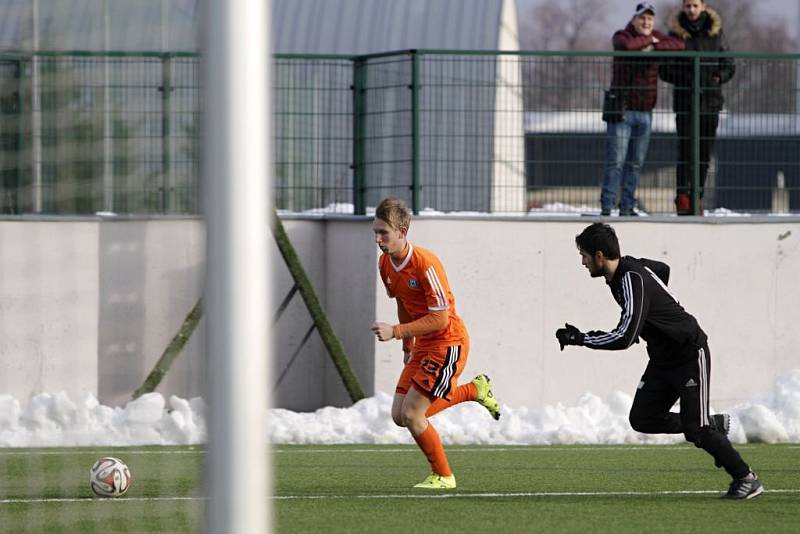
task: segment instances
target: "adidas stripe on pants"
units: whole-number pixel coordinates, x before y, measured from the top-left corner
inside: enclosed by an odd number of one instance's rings
[[[734,478],[741,478],[749,472],[749,468],[724,434],[713,430],[709,426],[710,354],[707,343],[696,350],[696,357],[675,367],[663,368],[648,364],[639,384],[630,413],[630,422],[634,430],[645,433],[663,433],[672,434],[683,433],[687,439],[713,456],[716,464],[721,466]],[[680,399],[680,413],[675,413],[670,411],[673,406]]]

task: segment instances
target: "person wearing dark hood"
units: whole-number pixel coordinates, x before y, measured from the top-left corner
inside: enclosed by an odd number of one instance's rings
[[[734,76],[735,66],[731,57],[701,59],[700,76],[700,101],[699,164],[699,205],[695,211],[692,192],[693,178],[692,92],[693,74],[692,60],[682,58],[659,66],[659,76],[666,82],[673,84],[673,108],[676,113],[676,125],[679,142],[679,159],[677,167],[676,192],[675,204],[678,215],[692,215],[696,211],[702,216],[704,188],[719,121],[719,115],[724,103],[721,85],[728,82]],[[729,50],[722,28],[722,19],[719,13],[707,6],[705,0],[683,0],[681,9],[674,11],[668,19],[669,34],[683,40],[686,51],[711,52],[725,52]]]
[[[648,147],[652,120],[652,111],[657,101],[658,60],[654,58],[626,57],[614,57],[611,90],[624,102],[624,111],[614,120],[607,120],[607,149],[601,195],[601,215],[608,216],[616,206],[618,189],[621,181],[621,191],[619,207],[621,216],[638,215],[635,210],[635,192]],[[634,51],[649,52],[655,50],[683,50],[683,41],[655,30],[655,8],[651,3],[643,2],[636,6],[633,17],[624,29],[615,32],[612,39],[614,51]]]

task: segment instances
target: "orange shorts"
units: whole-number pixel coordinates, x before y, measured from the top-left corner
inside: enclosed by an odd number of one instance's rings
[[[411,387],[430,399],[437,398],[449,399],[450,392],[457,384],[458,379],[467,363],[470,343],[466,341],[462,344],[431,350],[419,350],[415,348],[410,360],[404,367],[396,387],[396,393],[407,394]]]

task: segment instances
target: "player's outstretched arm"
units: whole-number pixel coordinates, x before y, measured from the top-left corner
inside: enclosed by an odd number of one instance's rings
[[[371,325],[371,330],[376,336],[380,341],[388,341],[393,339],[393,325],[383,322],[376,321]]]
[[[620,318],[616,327],[611,332],[599,331],[588,331],[583,340],[583,345],[594,349],[607,350],[622,350],[626,349],[638,340],[639,335],[644,325],[644,321],[649,305],[649,299],[645,293],[642,276],[636,272],[631,271],[623,275],[622,286],[622,297]]]
[[[401,300],[397,298],[397,305],[398,319],[400,324],[407,324],[412,322],[413,320],[411,316],[405,308]],[[404,361],[407,362],[413,349],[415,341],[415,337],[402,338],[404,357]]]
[[[449,320],[449,315],[448,310],[433,311],[409,323],[399,324],[393,326],[393,336],[397,339],[406,339],[421,336],[439,331],[447,327]]]
[[[372,332],[377,336],[380,341],[388,341],[392,339],[401,339],[403,340],[432,333],[446,328],[449,320],[449,316],[447,310],[434,311],[419,318],[409,323],[392,325],[382,322],[376,321],[371,328]]]
[[[576,327],[565,322],[565,328],[559,328],[556,332],[556,338],[558,339],[560,346],[562,352],[565,346],[572,345],[583,346],[585,335]]]

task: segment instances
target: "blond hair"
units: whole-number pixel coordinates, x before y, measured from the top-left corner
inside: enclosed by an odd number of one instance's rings
[[[404,201],[395,197],[387,197],[380,202],[376,209],[375,217],[382,220],[391,226],[395,231],[405,227],[406,231],[410,226],[411,218],[411,213]]]

